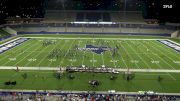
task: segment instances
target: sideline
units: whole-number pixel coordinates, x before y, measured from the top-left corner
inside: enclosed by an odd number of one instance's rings
[[[0,89],[0,92],[13,92],[20,93],[24,93],[35,94],[33,93],[40,94],[46,94],[53,93],[57,95],[70,94],[86,94],[84,93],[91,94],[115,94],[113,95],[117,94],[134,95],[142,95],[137,92],[123,92],[123,91],[121,92],[119,91],[111,93],[112,92],[104,91],[75,91],[71,90],[73,91],[68,90],[70,91],[66,90],[16,90],[4,89]],[[154,92],[158,95],[162,95],[173,96],[180,96],[180,93],[158,93]]]
[[[168,73],[166,72],[171,73],[180,73],[180,70],[165,69],[129,69],[130,72],[151,72],[162,73],[160,72],[164,73]],[[45,71],[48,70],[57,71],[61,70],[62,71],[66,71],[66,67],[61,67],[61,69],[57,67],[18,67],[19,71],[20,70],[38,70],[36,71],[41,70],[43,71],[44,69]],[[17,67],[11,66],[0,66],[0,69],[3,70],[16,70],[17,68]],[[112,69],[119,72],[124,72],[129,71],[127,69],[115,68],[110,68],[108,69]]]

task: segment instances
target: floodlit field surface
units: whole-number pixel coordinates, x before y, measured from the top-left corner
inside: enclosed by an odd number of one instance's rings
[[[114,80],[110,80],[110,78],[113,74],[109,73],[66,73],[68,72],[61,73],[61,78],[59,79],[56,78],[57,71],[44,71],[40,69],[43,68],[51,68],[73,66],[81,67],[83,65],[87,66],[85,67],[99,68],[103,66],[118,69],[127,69],[127,68],[140,70],[145,69],[169,70],[180,70],[180,53],[156,40],[168,40],[162,37],[125,36],[95,35],[26,35],[21,38],[29,37],[29,40],[1,54],[0,55],[0,68],[17,67],[32,68],[40,68],[35,71],[31,70],[24,71],[22,70],[18,71],[14,70],[0,70],[0,89],[22,89],[45,90],[68,90],[105,91],[110,90],[134,92],[141,91],[146,91],[151,90],[156,92],[179,93],[180,91],[180,73],[160,72],[155,72],[151,73],[145,72],[135,72],[132,80],[128,81],[123,78],[124,71],[119,73],[114,75],[118,78]],[[92,87],[89,83],[88,85],[89,80],[97,80],[101,83],[98,87]],[[86,45],[90,45],[91,47],[96,48],[100,50],[100,54],[96,51],[89,50],[85,49]],[[4,83],[10,81],[16,81],[17,83],[15,86],[11,85],[5,85]],[[67,77],[72,74],[75,78],[71,80]],[[170,39],[178,43],[180,43],[180,41],[176,39]],[[108,50],[102,52],[103,47]],[[22,75],[27,74],[25,79]],[[161,80],[158,80],[160,76]]]
[[[121,39],[107,38],[103,39],[99,38],[79,38],[81,39],[73,38],[63,38],[57,39],[50,37],[52,38],[33,38],[12,49],[11,49],[0,55],[0,66],[9,66],[32,67],[55,67],[80,66],[84,65],[88,67],[100,67],[103,65],[107,67],[115,68],[119,68],[148,69],[180,69],[180,54],[176,51],[161,43],[156,40],[130,39],[132,40],[125,39]],[[95,53],[90,50],[81,50],[87,46],[85,45],[91,45],[94,47],[108,47],[112,49],[105,51],[100,54]]]
[[[116,75],[118,79],[114,80],[110,80],[110,78],[111,74],[91,73],[70,73],[76,77],[72,80],[68,78],[69,73],[64,73],[61,79],[57,79],[53,76],[54,72],[52,71],[23,71],[17,72],[13,70],[1,70],[0,73],[0,77],[1,82],[0,87],[2,89],[22,89],[43,90],[47,90],[51,89],[56,90],[68,90],[93,91],[93,90],[98,91],[116,90],[117,91],[139,91],[143,90],[146,91],[150,90],[158,92],[170,92],[179,93],[180,91],[180,85],[179,87],[180,81],[180,75],[175,73],[135,73],[135,77],[132,81],[127,81],[123,79],[123,74],[121,73]],[[100,84],[99,86],[94,88],[89,84],[89,80],[97,80],[101,83]],[[3,82],[7,82],[8,81],[16,81],[17,85],[13,86],[13,85],[8,86],[3,84]],[[27,72],[27,77],[25,80],[22,75]],[[158,76],[161,76],[162,80],[160,82],[157,80]],[[175,77],[174,80],[171,76]]]

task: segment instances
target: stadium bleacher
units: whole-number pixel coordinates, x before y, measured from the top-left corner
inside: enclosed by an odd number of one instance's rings
[[[108,13],[104,13],[102,14],[103,18],[103,21],[106,22],[110,22],[111,20],[110,14]]]
[[[88,12],[87,14],[86,12],[86,17],[87,21],[93,22],[94,20],[96,22],[102,20],[102,18],[101,13],[95,12]]]
[[[97,22],[98,21],[111,22],[111,17],[109,13],[105,13],[101,12],[103,13],[95,12],[78,12],[76,16],[76,21],[84,21],[95,22],[93,21]]]
[[[71,92],[63,92],[59,93],[46,91],[42,92],[43,91],[31,91],[33,92],[27,91],[29,92],[25,91],[20,92],[14,91],[1,91],[0,94],[0,100],[5,101],[10,101],[14,100],[23,101],[59,101],[176,101],[180,100],[180,96],[176,95],[166,95],[160,94],[156,95],[152,94],[153,95],[143,94],[120,94],[106,93],[102,93],[88,92],[90,93],[83,92],[79,92],[75,93]]]
[[[27,33],[39,33],[44,32],[48,34],[49,33],[73,33],[71,32],[78,33],[105,33],[124,34],[145,35],[158,35],[171,36],[169,35],[178,29],[178,27],[177,26],[163,25],[162,26],[156,25],[152,25],[137,23],[130,23],[118,22],[111,24],[99,24],[98,22],[94,22],[90,23],[90,22],[79,23],[71,22],[67,23],[61,22],[63,23],[58,22],[60,23],[37,23],[19,24],[7,25],[10,27],[16,30],[17,30],[18,34]],[[168,26],[168,28],[165,27]]]
[[[81,13],[77,13],[76,21],[84,21],[84,13],[80,12]]]

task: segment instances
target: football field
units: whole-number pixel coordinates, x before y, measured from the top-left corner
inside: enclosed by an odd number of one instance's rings
[[[117,36],[116,35],[110,36],[78,35],[66,35],[27,35],[9,40],[1,43],[0,48],[0,89],[20,89],[43,90],[76,90],[80,91],[84,90],[89,91],[107,91],[111,89],[119,91],[128,91],[128,92],[144,90],[146,91],[151,90],[158,92],[162,92],[179,93],[180,91],[179,81],[180,63],[180,55],[178,49],[179,45],[179,41],[173,39],[169,39],[154,37],[145,37],[135,36],[131,37]],[[105,73],[78,73],[80,72],[74,73],[64,72],[59,74],[59,69],[60,67],[65,69],[67,67],[75,67],[104,68],[112,68],[116,70],[120,71],[119,74]],[[128,81],[124,78],[124,70],[126,73],[127,70],[131,71],[134,76],[132,80]],[[93,88],[88,82],[91,80],[97,80],[100,82],[100,86]],[[5,83],[17,81],[17,85],[5,85]],[[115,80],[110,79],[112,75],[116,76]],[[72,79],[69,79],[70,74],[76,78]],[[62,75],[58,80],[57,75]],[[17,71],[17,67],[21,70]]]
[[[130,68],[135,69],[170,69],[174,70],[176,69],[180,69],[180,56],[179,52],[160,42],[159,40],[166,40],[164,39],[137,39],[115,38],[63,38],[47,37],[45,38],[41,37],[35,38],[28,38],[28,40],[0,54],[0,66],[29,67],[39,67],[37,68],[46,67],[51,67],[49,68],[58,67],[69,67],[67,66],[79,67],[83,66],[88,67],[98,68],[103,67],[115,68],[124,69]]]
[[[60,90],[77,91],[103,91],[114,90],[124,92],[133,92],[144,91],[148,91],[150,90],[155,92],[172,93],[179,93],[180,91],[180,85],[179,87],[180,81],[180,77],[179,73],[144,73],[135,73],[135,77],[132,80],[128,81],[123,78],[123,73],[116,74],[115,76],[118,77],[114,80],[111,80],[110,78],[112,74],[108,73],[80,73],[63,73],[60,79],[58,79],[54,76],[55,72],[53,71],[21,71],[17,72],[13,70],[0,70],[0,89],[13,89],[18,90],[16,89],[23,90],[55,90],[62,91]],[[92,87],[88,82],[91,80],[98,80],[101,84],[97,87]],[[15,81],[18,83],[15,85],[4,85],[4,83],[10,81],[12,82]],[[69,79],[68,76],[72,75],[76,77],[73,79]],[[160,76],[162,81],[158,81],[158,76]],[[23,74],[27,74],[27,78],[24,78]]]

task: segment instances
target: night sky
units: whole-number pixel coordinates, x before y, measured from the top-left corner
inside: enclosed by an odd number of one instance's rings
[[[48,3],[49,3],[48,5],[48,9],[65,10],[118,10],[116,11],[120,10],[124,10],[125,4],[128,11],[129,10],[133,10],[133,11],[137,10],[138,6],[138,0],[49,0]]]
[[[143,13],[143,17],[147,19],[158,19],[165,22],[166,21],[179,22],[180,17],[177,11],[178,11],[179,7],[178,0],[0,0],[0,20],[4,19],[8,17],[13,17],[18,15],[19,16],[23,18],[43,18],[45,13],[45,10],[103,10],[122,11],[142,11]],[[172,5],[172,8],[163,8],[163,5]]]
[[[141,1],[143,14],[145,18],[153,19],[154,18],[159,19],[163,22],[169,21],[176,22],[178,21],[179,23],[179,19],[180,17],[178,13],[179,6],[177,1],[179,0],[139,0]],[[172,7],[168,8],[164,8],[163,4],[164,5],[170,5],[173,7],[171,8]]]

